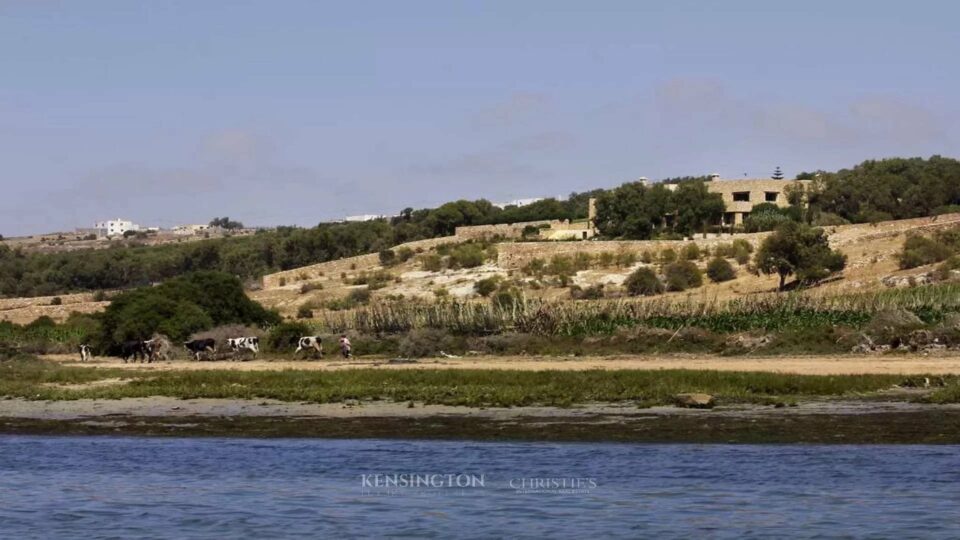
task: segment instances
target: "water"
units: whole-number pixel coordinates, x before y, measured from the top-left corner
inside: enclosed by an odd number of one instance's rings
[[[780,446],[500,443],[357,440],[285,440],[42,437],[0,436],[0,538],[270,538],[435,537],[596,538],[885,537],[960,538],[960,448],[941,446]],[[411,474],[429,481],[425,487],[382,487],[387,475]],[[557,489],[565,478],[572,490]]]

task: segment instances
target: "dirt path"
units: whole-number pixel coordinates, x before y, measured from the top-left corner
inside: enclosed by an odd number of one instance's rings
[[[85,364],[81,364],[75,356],[52,355],[45,358],[71,365],[86,365],[148,371],[191,370],[215,369],[248,371],[259,370],[336,370],[366,368],[387,369],[472,369],[549,370],[690,369],[732,371],[757,371],[820,375],[845,374],[960,374],[960,352],[950,352],[936,355],[904,354],[884,355],[785,356],[771,357],[756,356],[725,357],[709,355],[565,357],[505,356],[482,356],[458,358],[434,358],[404,361],[368,358],[345,360],[338,358],[309,361],[292,361],[285,359],[265,359],[243,362],[218,361],[214,362],[173,361],[150,364],[125,364],[114,358],[98,358]]]

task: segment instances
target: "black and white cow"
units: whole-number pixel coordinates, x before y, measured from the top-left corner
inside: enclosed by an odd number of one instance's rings
[[[243,351],[249,351],[253,353],[254,359],[259,352],[259,337],[242,337],[238,338],[231,338],[226,341],[235,355]]]
[[[141,340],[123,342],[120,346],[120,356],[126,364],[130,360],[138,360],[141,362],[145,361],[150,363],[157,358],[160,352],[160,341],[153,340],[139,341]]]
[[[144,354],[147,363],[151,363],[156,360],[160,359],[161,349],[161,342],[156,339],[142,341]]]
[[[203,339],[197,339],[183,343],[184,345],[194,356],[195,360],[199,361],[203,353],[207,352],[212,353],[216,353],[216,341],[212,338],[207,338]]]
[[[322,339],[318,336],[305,336],[298,339],[298,346],[295,352],[295,355],[305,350],[315,350],[322,359],[323,355]]]
[[[91,348],[85,344],[81,344],[78,348],[81,362],[84,362],[92,358],[93,354]]]

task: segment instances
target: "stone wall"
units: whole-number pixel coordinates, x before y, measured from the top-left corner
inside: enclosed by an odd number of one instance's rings
[[[302,281],[314,280],[322,276],[338,276],[342,273],[348,273],[360,269],[367,269],[379,265],[379,253],[372,253],[325,262],[263,276],[263,288],[268,289],[280,287],[281,280],[285,281],[285,285],[292,285]],[[414,241],[395,246],[390,249],[397,250],[405,247],[415,251],[419,250],[428,250],[446,243],[453,243],[461,240],[454,236],[436,238]]]
[[[460,241],[483,239],[487,239],[499,236],[506,239],[521,239],[524,227],[531,226],[549,225],[552,227],[561,223],[559,220],[543,220],[508,224],[469,226],[457,227],[455,233],[456,238]]]
[[[746,240],[756,247],[770,233],[755,233],[751,234],[724,235],[685,241],[585,241],[504,243],[498,245],[498,266],[504,269],[520,269],[533,259],[538,258],[548,261],[554,256],[559,255],[573,256],[579,253],[586,253],[595,256],[605,252],[616,254],[624,252],[633,252],[638,256],[645,250],[655,255],[663,249],[671,248],[678,252],[686,245],[694,242],[700,247],[712,248],[718,244],[729,244],[735,239]]]

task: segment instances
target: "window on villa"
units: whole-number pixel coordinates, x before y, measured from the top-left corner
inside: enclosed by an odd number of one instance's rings
[[[738,202],[750,202],[750,192],[746,192],[735,192],[731,195],[733,195],[733,201]]]
[[[776,202],[778,197],[778,192],[765,192],[765,201],[768,202]]]

